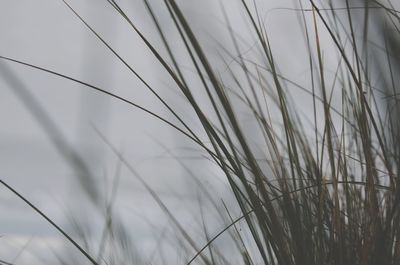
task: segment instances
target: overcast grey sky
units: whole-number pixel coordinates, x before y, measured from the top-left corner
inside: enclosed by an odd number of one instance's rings
[[[19,65],[0,61],[0,178],[14,187],[63,227],[73,233],[69,216],[75,216],[93,229],[93,238],[98,238],[103,223],[98,212],[90,202],[80,184],[75,171],[50,140],[46,130],[26,103],[21,95],[26,89],[62,134],[63,140],[86,162],[96,180],[94,185],[102,197],[110,191],[111,181],[118,167],[118,160],[93,129],[93,124],[122,152],[124,156],[157,192],[162,195],[177,216],[187,216],[184,222],[188,225],[192,222],[190,214],[198,212],[194,182],[165,148],[171,151],[174,155],[193,159],[189,161],[182,158],[183,163],[190,164],[204,183],[221,192],[219,197],[229,196],[229,190],[224,178],[214,165],[206,159],[199,159],[204,153],[195,145],[171,128],[143,112],[67,80]],[[174,121],[171,115],[122,63],[97,40],[61,1],[45,0],[0,0],[0,54],[50,69],[106,89],[131,100]],[[71,0],[70,3],[122,56],[139,73],[199,131],[200,126],[190,109],[149,51],[138,37],[105,1],[95,0]],[[54,256],[52,251],[77,253],[54,229],[7,190],[0,187],[0,259],[11,261],[18,256],[16,264],[50,264]],[[171,225],[142,186],[127,170],[122,169],[116,210],[124,223],[135,229],[129,231],[135,246],[146,256],[155,246],[159,232]],[[260,9],[268,30],[275,55],[288,76],[305,83],[304,73],[309,67],[305,64],[304,43],[295,13],[275,7],[293,7],[293,1],[260,1]],[[224,66],[218,59],[216,39],[232,49],[217,0],[199,1],[179,1],[195,30],[199,35],[215,66],[224,75]],[[141,0],[129,1],[120,1],[133,20],[157,47],[162,46]],[[242,44],[243,51],[251,52],[254,36],[250,34],[238,1],[223,1],[235,30],[247,40],[248,44]],[[151,1],[166,31],[177,39],[173,26],[160,1]],[[293,91],[293,96],[301,100],[306,95]],[[155,230],[146,222],[147,217],[159,230]],[[312,106],[304,104],[304,112]],[[29,244],[19,257],[18,252]],[[180,43],[173,43],[173,47],[179,48]]]

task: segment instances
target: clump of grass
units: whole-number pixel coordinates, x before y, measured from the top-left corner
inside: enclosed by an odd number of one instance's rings
[[[164,0],[165,10],[174,24],[185,50],[174,50],[149,1],[144,1],[165,49],[167,56],[155,47],[116,1],[106,0],[110,5],[142,39],[190,105],[202,127],[203,132],[197,132],[186,123],[180,114],[147,83],[67,2],[63,1],[75,15],[160,101],[176,119],[176,124],[138,105],[100,88],[47,69],[5,57],[1,58],[48,72],[81,84],[139,108],[174,128],[201,147],[218,166],[227,179],[242,215],[235,219],[225,205],[226,217],[230,224],[210,237],[206,231],[208,243],[202,247],[181,227],[179,221],[145,181],[108,142],[123,164],[136,175],[171,220],[177,230],[196,253],[186,264],[230,264],[223,254],[213,243],[222,233],[230,232],[241,260],[234,262],[240,264],[397,264],[400,257],[399,204],[400,200],[398,171],[400,165],[398,81],[396,75],[399,70],[399,14],[391,2],[361,1],[355,7],[347,0],[339,7],[332,1],[317,3],[309,0],[306,8],[300,0],[296,13],[302,23],[309,68],[309,85],[305,87],[287,78],[278,65],[267,31],[255,2],[239,0],[256,39],[258,61],[251,60],[241,53],[238,36],[234,32],[226,13],[225,19],[235,52],[223,49],[236,66],[227,65],[228,77],[223,78],[210,62],[210,58],[177,2],[173,0]],[[312,130],[306,130],[306,118],[301,116],[290,93],[291,88],[299,88],[310,95],[313,112],[308,114]],[[326,42],[335,48],[337,66],[333,78],[329,78],[323,51]],[[179,63],[179,56],[185,55],[192,65],[201,85],[193,86]],[[248,110],[257,127],[250,133],[241,123],[238,105]],[[252,241],[248,242],[236,226],[237,222],[244,222]],[[211,109],[205,110],[197,94],[200,89],[204,91]],[[94,264],[99,264],[85,250],[78,248]],[[255,133],[262,139],[254,145],[252,137]],[[339,104],[332,104],[333,96],[340,97]],[[260,148],[264,157],[259,160]],[[272,109],[279,111],[272,117]]]

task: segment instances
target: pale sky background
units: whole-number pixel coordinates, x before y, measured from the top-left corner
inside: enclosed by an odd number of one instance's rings
[[[92,123],[118,148],[133,166],[159,194],[185,226],[190,228],[195,214],[199,213],[196,185],[182,168],[160,144],[170,149],[174,155],[193,159],[182,159],[216,195],[229,201],[230,195],[228,187],[223,176],[212,163],[205,159],[197,159],[204,155],[199,148],[172,129],[138,110],[67,80],[11,63],[0,62],[0,174],[0,178],[15,188],[41,209],[59,225],[74,234],[69,217],[74,216],[92,229],[94,239],[98,238],[103,222],[79,185],[75,172],[54,147],[38,122],[18,96],[12,84],[23,87],[37,100],[74,150],[82,156],[96,177],[96,186],[102,195],[110,191],[110,183],[119,162],[116,157],[92,129]],[[138,80],[86,29],[61,1],[47,0],[0,0],[0,54],[50,69],[101,87],[127,98],[156,112],[173,121],[172,117]],[[6,189],[0,186],[0,259],[21,264],[55,264],[53,251],[75,255],[84,265],[86,260],[78,258],[80,254],[39,216]],[[189,121],[198,131],[200,127],[189,107],[178,95],[170,80],[138,37],[105,1],[95,0],[71,0],[70,3],[130,64],[139,73]],[[122,218],[141,257],[145,259],[156,246],[157,237],[163,229],[171,224],[143,187],[127,170],[123,168],[116,203],[116,213]],[[289,77],[305,84],[308,68],[303,40],[294,11],[272,9],[278,7],[294,7],[293,1],[280,1],[261,1],[260,9],[263,13],[276,58]],[[179,2],[212,58],[213,66],[222,71],[224,67],[217,59],[215,37],[232,50],[217,0],[188,0]],[[161,47],[158,37],[141,0],[130,1],[120,1],[132,19],[157,47]],[[250,34],[237,0],[224,0],[224,4],[236,31],[241,34],[252,44],[254,36]],[[168,16],[158,0],[150,0],[166,30],[172,37],[176,35]],[[306,95],[294,90],[293,95],[304,112],[310,111],[311,105],[301,101]],[[211,233],[219,230],[224,225],[215,222],[214,213],[209,209]],[[170,256],[181,265],[185,259],[180,260],[175,253]],[[324,56],[328,62],[331,55],[328,51]],[[158,230],[148,224],[149,219]],[[243,50],[248,50],[249,46],[243,45]],[[200,231],[192,229],[194,235]]]

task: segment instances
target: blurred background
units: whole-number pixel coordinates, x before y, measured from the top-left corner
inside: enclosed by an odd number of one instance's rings
[[[218,212],[211,204],[205,191],[209,192],[220,205],[222,200],[229,205],[235,217],[240,213],[231,197],[230,189],[224,176],[203,150],[174,129],[141,110],[69,80],[11,62],[0,61],[0,178],[16,189],[62,227],[95,255],[98,251],[105,223],[106,210],[111,200],[114,219],[122,228],[120,238],[127,237],[119,243],[128,249],[137,264],[184,263],[196,252],[183,244],[175,226],[138,179],[121,162],[105,141],[112,145],[158,195],[181,224],[201,246],[208,241],[201,226],[206,223],[209,234],[213,235],[226,225],[219,220]],[[63,74],[112,92],[162,116],[177,125],[176,120],[150,91],[96,37],[67,7],[62,1],[38,0],[2,0],[0,4],[0,55],[13,58]],[[193,111],[140,38],[106,1],[94,0],[71,0],[67,1],[85,21],[167,102],[202,137],[201,126]],[[68,259],[67,264],[85,264],[86,260],[52,227],[7,189],[0,187],[0,259],[15,264],[56,264]],[[236,56],[222,12],[224,6],[234,32],[244,41],[239,42],[241,51],[257,62],[255,37],[239,1],[190,0],[178,2],[198,35],[215,69],[229,80],[226,68],[233,64],[230,55],[223,52],[222,46]],[[288,78],[300,84],[307,85],[309,68],[303,31],[296,8],[310,6],[308,1],[282,1],[256,1],[267,29],[276,59]],[[143,2],[123,0],[120,4],[139,29],[162,54],[166,54],[154,24]],[[167,34],[174,51],[182,48],[177,32],[162,1],[150,0],[151,4],[158,20]],[[313,112],[309,96],[300,90],[293,89],[291,95],[303,113]],[[199,82],[187,57],[178,53],[179,62],[194,86]],[[323,59],[334,66],[337,55],[326,45]],[[254,124],[248,120],[248,110],[243,110],[241,118],[251,134]],[[230,243],[222,237],[215,243],[229,250]],[[306,21],[312,21],[312,12],[307,12]],[[323,41],[327,33],[321,31]],[[256,144],[258,134],[252,138]]]

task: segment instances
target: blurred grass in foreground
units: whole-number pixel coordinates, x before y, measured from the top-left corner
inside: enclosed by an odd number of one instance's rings
[[[304,86],[286,77],[285,70],[280,67],[269,38],[268,29],[255,2],[243,0],[239,2],[257,42],[251,56],[241,50],[242,40],[231,26],[229,15],[221,8],[233,51],[220,44],[221,62],[226,63],[228,75],[222,75],[213,65],[214,59],[207,53],[177,2],[173,0],[164,0],[164,8],[174,25],[184,49],[174,50],[171,40],[156,15],[152,2],[145,0],[145,4],[163,45],[163,49],[156,48],[136,25],[125,9],[113,0],[106,1],[142,39],[189,104],[202,127],[202,131],[196,131],[182,117],[160,94],[67,3],[63,1],[72,12],[147,88],[166,108],[175,120],[170,121],[137,104],[101,88],[45,68],[2,56],[0,58],[68,79],[138,108],[172,127],[199,146],[225,175],[241,213],[238,218],[233,217],[229,208],[209,194],[209,199],[220,214],[221,222],[230,223],[222,231],[209,232],[203,219],[203,229],[208,243],[202,246],[185,229],[159,196],[99,130],[98,133],[127,169],[140,181],[168,217],[182,240],[181,247],[187,251],[185,264],[321,264],[397,264],[400,259],[400,194],[398,190],[400,158],[399,59],[399,13],[392,2],[364,1],[300,1],[294,11],[302,27],[305,46],[308,85]],[[105,228],[97,252],[82,246],[48,218],[49,223],[58,229],[93,264],[131,264],[142,263],[133,256],[132,247],[124,232],[127,228],[112,215],[112,198],[104,211]],[[312,113],[301,114],[302,110],[291,92],[294,88],[302,90],[309,95]],[[225,232],[236,247],[226,252],[213,243]],[[193,84],[179,62],[182,55],[190,62],[198,82]],[[94,203],[99,204],[95,192],[90,190],[90,175],[87,171],[81,179]],[[249,130],[239,117],[244,109],[248,111],[255,126]],[[332,69],[324,58],[328,52],[336,58],[334,76],[326,69]],[[204,97],[199,99],[199,90],[205,95],[209,109],[204,109]],[[1,183],[24,200],[22,195],[2,181]],[[237,226],[239,222],[246,223],[246,228],[240,231]],[[49,218],[33,205],[29,205],[44,217]],[[200,189],[205,190],[198,175]],[[223,58],[230,58],[232,63],[225,62]],[[191,175],[197,173],[185,168]],[[237,259],[231,260],[232,252]]]

